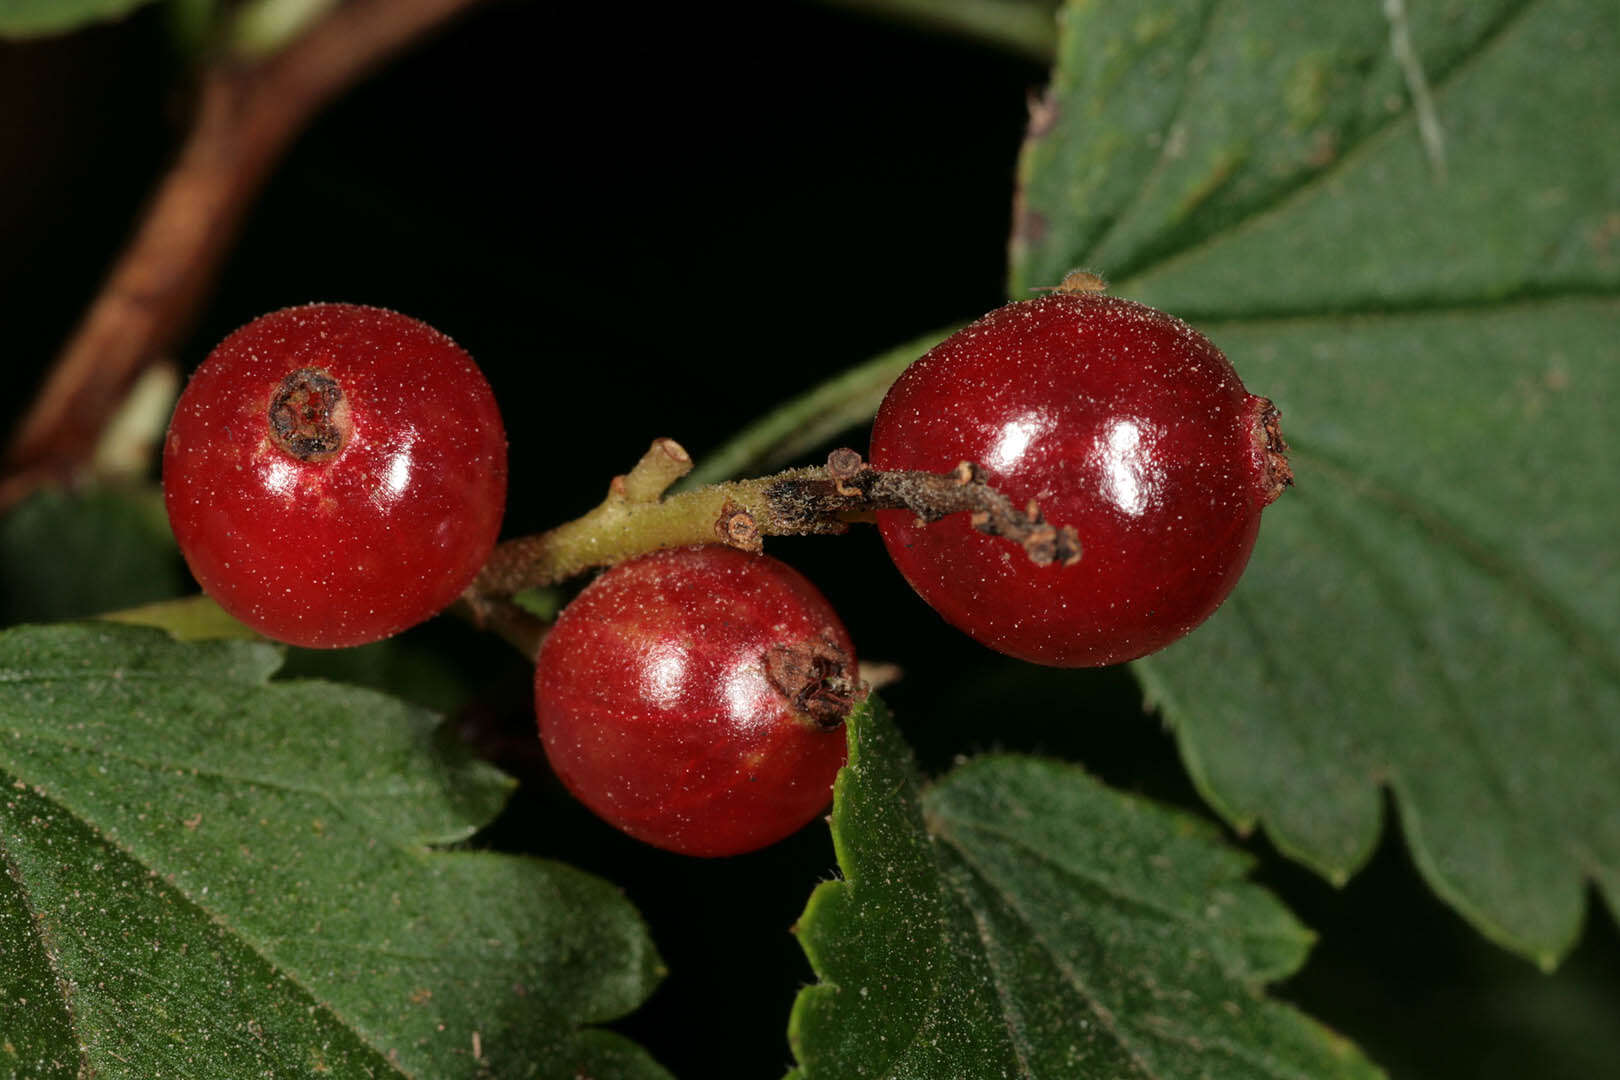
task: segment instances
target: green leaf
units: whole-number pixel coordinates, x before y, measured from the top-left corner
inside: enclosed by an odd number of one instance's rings
[[[42,490],[0,519],[0,618],[9,623],[79,617],[169,598],[187,590],[187,578],[169,529],[160,493],[155,489],[131,491],[103,489],[74,494]]]
[[[149,0],[0,0],[0,36],[15,37],[30,37],[69,32],[91,22],[123,17]]]
[[[1380,784],[1388,784],[1415,859],[1433,888],[1493,939],[1551,966],[1578,936],[1587,878],[1620,910],[1620,583],[1614,532],[1620,461],[1607,402],[1620,400],[1620,77],[1620,8],[1607,0],[1498,0],[1479,4],[1247,5],[1103,2],[1069,7],[1053,89],[1025,151],[1014,283],[1047,283],[1075,264],[1116,277],[1117,291],[1193,319],[1228,353],[1250,388],[1281,406],[1298,484],[1270,509],[1244,584],[1206,627],[1136,670],[1177,731],[1188,767],[1209,802],[1240,828],[1261,822],[1282,850],[1338,881],[1365,862],[1381,832]]]
[[[662,969],[637,915],[612,886],[570,868],[529,858],[428,846],[464,838],[499,808],[509,785],[496,771],[436,742],[433,715],[368,691],[315,682],[267,683],[280,657],[272,646],[221,641],[185,646],[154,630],[101,624],[33,628],[0,634],[0,992],[0,1077],[329,1075],[339,1077],[666,1076],[638,1047],[609,1032],[583,1027],[618,1017],[644,1000]]]
[[[180,641],[197,641],[217,639],[232,639],[254,641],[264,640],[262,636],[224,611],[212,598],[204,594],[171,599],[105,613],[100,617],[109,621],[161,629]]]
[[[797,931],[821,983],[800,993],[789,1026],[801,1078],[868,1076],[942,1077],[1367,1077],[1381,1075],[1354,1047],[1291,1008],[1263,997],[1262,986],[1295,971],[1303,961],[1312,937],[1271,895],[1243,879],[1249,863],[1204,822],[1107,789],[1073,766],[1040,759],[996,755],[971,761],[922,793],[909,753],[880,704],[850,718],[850,762],[837,781],[832,826],[844,879],[817,887]]]
[[[319,679],[375,689],[394,697],[453,717],[457,710],[466,705],[474,692],[469,666],[444,648],[443,642],[418,634],[406,634],[365,645],[339,649],[286,648],[282,677]]]

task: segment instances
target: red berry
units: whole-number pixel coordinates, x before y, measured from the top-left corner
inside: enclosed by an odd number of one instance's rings
[[[1034,499],[1047,523],[1076,528],[1083,552],[1076,563],[1038,565],[1012,542],[975,531],[967,515],[957,514],[927,526],[905,511],[881,511],[878,522],[889,553],[907,580],[946,620],[985,645],[1023,659],[1056,666],[1106,665],[1139,657],[1177,640],[1207,618],[1230,592],[1249,558],[1263,510],[1290,480],[1272,403],[1247,393],[1230,363],[1212,343],[1176,318],[1140,304],[1093,291],[1074,291],[1006,305],[949,338],[911,365],[890,389],[875,419],[870,457],[877,468],[947,472],[965,460],[981,465],[985,479],[1020,507]]]
[[[351,646],[384,638],[428,618],[454,601],[486,560],[500,528],[506,488],[506,437],[492,391],[471,358],[450,339],[420,321],[386,310],[345,304],[313,304],[267,314],[229,335],[200,366],[178,401],[164,448],[163,481],[169,520],[188,564],[203,589],[236,618],[271,638],[311,647]]]
[[[845,737],[839,728],[855,692],[853,645],[831,606],[805,577],[775,559],[716,545],[663,551],[618,564],[593,582],[565,609],[543,643],[536,670],[536,706],[542,740],[555,773],[574,795],[610,824],[650,844],[689,855],[720,856],[756,850],[795,832],[827,807],[835,775],[845,760]]]

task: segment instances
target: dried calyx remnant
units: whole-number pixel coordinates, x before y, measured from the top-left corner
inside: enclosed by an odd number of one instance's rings
[[[349,431],[348,405],[337,382],[325,372],[315,368],[302,368],[287,375],[271,398],[268,414],[269,427],[274,441],[286,452],[304,461],[319,462],[334,456],[344,445]]]
[[[715,534],[721,542],[741,550],[757,552],[764,550],[756,519],[745,509],[728,498],[722,507],[715,525]]]
[[[1261,436],[1266,463],[1266,504],[1274,501],[1286,487],[1293,485],[1294,477],[1286,457],[1287,445],[1280,430],[1280,412],[1269,400],[1265,400],[1261,416]]]
[[[1034,500],[1021,509],[985,481],[980,467],[965,460],[950,474],[899,470],[882,472],[871,467],[857,452],[843,447],[829,455],[825,480],[794,478],[781,480],[766,492],[783,519],[810,521],[887,509],[907,509],[929,523],[954,513],[967,512],[974,530],[1019,544],[1037,565],[1072,565],[1081,558],[1081,545],[1075,527],[1048,524]]]
[[[822,638],[791,645],[773,645],[767,650],[765,668],[772,685],[786,696],[797,711],[809,717],[820,727],[827,730],[835,729],[844,722],[861,692],[859,681],[852,674],[850,656],[835,644],[830,630]]]

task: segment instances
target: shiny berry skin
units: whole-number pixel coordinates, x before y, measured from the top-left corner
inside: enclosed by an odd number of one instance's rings
[[[888,391],[874,422],[870,457],[875,468],[946,472],[966,460],[982,466],[984,479],[1021,507],[1033,499],[1049,524],[1075,527],[1083,551],[1073,564],[1037,565],[1011,541],[974,531],[965,513],[924,525],[907,511],[880,511],[879,524],[888,552],[907,580],[947,621],[990,648],[1037,663],[1063,667],[1107,665],[1140,657],[1175,641],[1206,619],[1234,588],[1255,542],[1262,509],[1291,481],[1271,402],[1247,393],[1232,366],[1214,345],[1180,320],[1140,304],[1094,291],[1072,291],[1006,305],[952,336],[912,364]]]
[[[346,304],[314,304],[265,314],[223,339],[194,374],[176,405],[163,452],[163,486],[170,523],[190,569],[204,590],[239,621],[278,641],[319,648],[357,645],[387,637],[430,617],[455,600],[483,565],[497,537],[504,509],[507,470],[505,431],[490,387],[466,351],[425,323],[387,310]]]
[[[847,750],[841,724],[855,693],[855,657],[849,637],[827,600],[801,574],[775,559],[716,545],[662,551],[621,563],[601,575],[564,609],[541,648],[536,671],[536,707],[542,741],[553,769],[568,789],[597,815],[631,836],[667,850],[698,856],[721,856],[753,851],[788,836],[824,811]]]

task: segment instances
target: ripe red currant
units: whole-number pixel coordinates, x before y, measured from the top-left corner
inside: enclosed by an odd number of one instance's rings
[[[985,645],[1019,658],[1055,666],[1095,666],[1133,659],[1168,645],[1207,618],[1235,586],[1255,542],[1261,510],[1291,481],[1272,403],[1246,392],[1232,366],[1212,343],[1176,318],[1131,301],[1081,289],[1006,305],[947,339],[909,367],[890,389],[875,418],[870,457],[877,468],[944,472],[967,460],[982,467],[984,478],[1020,507],[1033,499],[1048,523],[1075,527],[1083,550],[1077,563],[1038,565],[1011,542],[977,532],[963,513],[926,525],[905,510],[878,514],[886,549],[908,581],[946,620]]]
[[[339,647],[379,640],[422,621],[449,605],[476,575],[495,542],[503,514],[507,471],[505,433],[491,389],[470,357],[450,339],[422,322],[387,310],[344,304],[314,304],[266,314],[229,335],[199,367],[179,399],[164,447],[163,482],[168,515],[182,553],[199,583],[229,614],[271,638],[308,647]]]
[[[768,557],[715,545],[662,551],[621,563],[600,576],[566,607],[543,643],[536,669],[536,707],[542,740],[552,768],[571,792],[603,819],[638,839],[681,854],[719,856],[757,850],[796,831],[827,807],[835,775],[845,760],[845,736],[839,729],[856,693],[854,649],[835,612],[816,588],[789,566]]]

